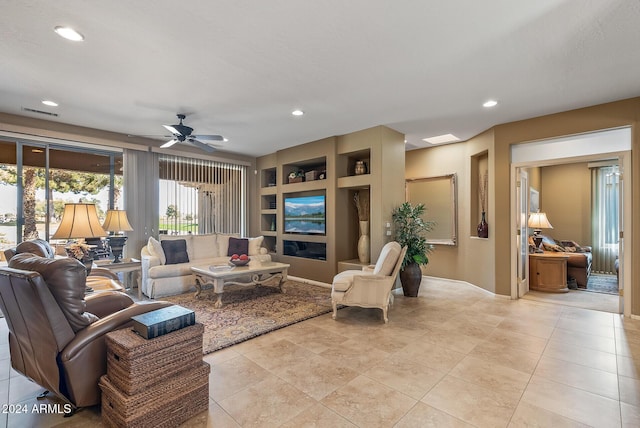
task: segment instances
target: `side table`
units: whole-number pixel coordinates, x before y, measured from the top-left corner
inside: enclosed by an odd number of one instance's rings
[[[142,300],[142,294],[140,284],[141,262],[139,259],[129,258],[131,259],[123,259],[122,262],[117,263],[113,263],[112,260],[98,260],[93,262],[98,266],[105,268],[115,273],[125,273],[124,283],[129,289],[137,272],[137,278],[136,285],[138,289],[138,299]]]
[[[529,254],[529,288],[533,290],[540,291],[558,293],[565,293],[569,291],[567,284],[567,261],[569,257],[563,253],[545,252],[543,253],[535,253]]]

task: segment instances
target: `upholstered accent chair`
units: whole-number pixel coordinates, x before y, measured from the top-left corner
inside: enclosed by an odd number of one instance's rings
[[[18,372],[77,408],[100,404],[99,378],[106,373],[107,358],[105,336],[107,332],[131,326],[131,317],[171,305],[167,302],[134,303],[127,294],[117,291],[106,291],[85,296],[86,272],[84,265],[72,258],[51,259],[28,253],[22,253],[11,257],[8,267],[0,268],[0,308],[8,323],[11,365]]]
[[[400,244],[394,241],[385,244],[375,265],[366,266],[361,270],[347,270],[336,275],[333,280],[331,297],[333,309],[333,320],[337,319],[337,305],[356,306],[367,308],[378,308],[382,310],[384,322],[388,323],[388,309],[392,299],[391,291],[395,282],[408,247],[401,248]]]

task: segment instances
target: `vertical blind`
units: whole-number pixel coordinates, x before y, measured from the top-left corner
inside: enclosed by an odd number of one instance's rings
[[[245,235],[247,166],[224,162],[167,155],[161,155],[159,160],[160,202],[159,212],[161,233],[181,234],[190,233],[204,234],[209,233],[229,233]]]
[[[604,167],[592,168],[592,205],[593,261],[592,268],[593,272],[615,274],[615,261],[618,256],[619,232],[620,176],[618,165]]]

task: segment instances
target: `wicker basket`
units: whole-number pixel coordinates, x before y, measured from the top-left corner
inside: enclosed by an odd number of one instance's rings
[[[112,384],[106,375],[101,377],[99,384],[102,391],[102,420],[105,425],[116,427],[174,427],[179,425],[197,414],[207,410],[209,405],[209,378],[210,366],[205,362],[201,361],[199,368],[186,370],[173,376],[172,378],[136,394],[132,395],[125,394]]]
[[[202,343],[203,325],[199,323],[153,339],[147,340],[127,329],[120,330],[106,334],[107,352],[107,375],[110,382],[123,393],[132,395],[175,376],[178,372],[196,368],[201,364],[203,352]]]

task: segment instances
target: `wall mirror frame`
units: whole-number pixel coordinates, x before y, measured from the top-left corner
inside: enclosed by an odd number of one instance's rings
[[[434,230],[426,234],[427,243],[431,244],[442,245],[457,246],[457,177],[455,173],[440,176],[406,179],[406,200],[412,204],[422,203],[426,206],[425,220],[435,221],[436,225]]]

